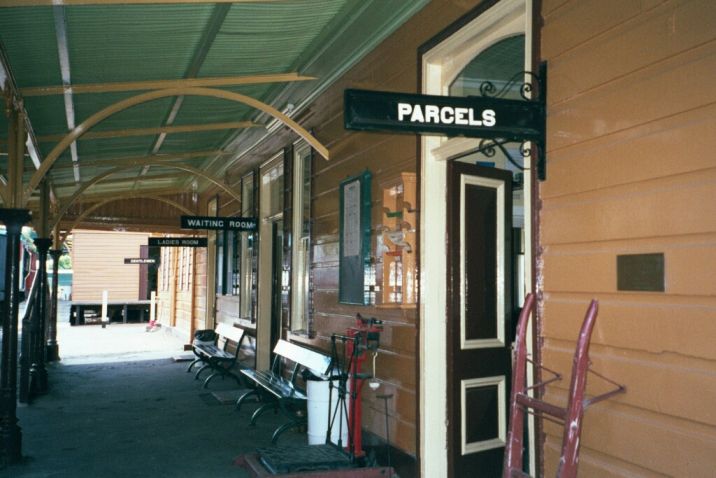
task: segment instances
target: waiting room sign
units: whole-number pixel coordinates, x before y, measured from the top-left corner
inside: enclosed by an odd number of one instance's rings
[[[257,219],[252,217],[223,217],[201,216],[181,216],[181,229],[208,230],[222,230],[245,231],[257,231]]]

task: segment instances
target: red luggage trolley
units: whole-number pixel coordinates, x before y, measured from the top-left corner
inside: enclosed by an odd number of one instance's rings
[[[567,406],[563,408],[529,396],[527,392],[531,389],[541,389],[550,383],[561,380],[561,375],[537,364],[534,365],[550,373],[554,376],[531,387],[526,387],[526,362],[534,363],[527,357],[526,340],[527,324],[535,306],[534,294],[528,294],[519,317],[515,345],[515,352],[510,403],[510,415],[502,478],[529,477],[523,470],[523,443],[525,411],[536,414],[537,416],[563,424],[563,436],[561,454],[556,477],[561,478],[575,478],[577,473],[580,438],[584,410],[589,406],[619,393],[625,392],[626,388],[589,369],[589,349],[590,339],[597,316],[598,304],[597,300],[592,300],[587,310],[579,335],[573,361],[572,373]],[[588,373],[592,373],[616,386],[612,391],[590,398],[585,398],[585,391]]]

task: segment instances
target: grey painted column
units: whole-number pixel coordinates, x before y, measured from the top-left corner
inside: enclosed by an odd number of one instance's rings
[[[49,253],[53,260],[53,271],[51,289],[51,295],[50,312],[48,328],[48,334],[46,348],[46,360],[49,362],[60,360],[59,351],[59,345],[57,341],[57,326],[58,304],[59,282],[59,260],[62,255],[62,249],[51,249]]]
[[[2,304],[1,312],[3,323],[2,352],[0,360],[0,461],[9,464],[18,463],[21,459],[21,444],[22,436],[17,417],[17,369],[18,347],[18,316],[19,288],[20,234],[23,225],[30,221],[31,216],[27,209],[0,209],[0,221],[4,223],[7,229],[7,240],[5,276],[5,299]]]

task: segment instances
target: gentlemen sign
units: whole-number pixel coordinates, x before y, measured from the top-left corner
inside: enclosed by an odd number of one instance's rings
[[[156,259],[154,258],[125,258],[124,260],[124,264],[156,264]]]
[[[152,247],[207,247],[208,243],[207,238],[197,238],[175,237],[165,237],[161,238],[148,238],[148,246]]]
[[[256,231],[257,227],[257,222],[256,218],[246,217],[224,217],[202,216],[181,216],[181,229],[221,230],[248,231]]]
[[[540,141],[544,138],[545,124],[545,112],[544,105],[537,101],[502,99],[483,97],[455,97],[384,92],[348,89],[344,92],[345,129],[426,133],[435,133],[450,136],[460,136],[521,141]]]

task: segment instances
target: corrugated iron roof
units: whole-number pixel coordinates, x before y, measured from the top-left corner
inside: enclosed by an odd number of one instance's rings
[[[51,151],[61,135],[105,107],[167,83],[137,86],[136,82],[181,80],[191,78],[228,78],[289,73],[314,75],[315,80],[298,82],[282,81],[240,85],[228,83],[219,88],[238,92],[282,110],[289,102],[300,105],[326,86],[425,4],[428,0],[257,0],[215,4],[205,2],[174,4],[143,2],[125,5],[113,0],[85,0],[90,5],[60,6],[41,0],[23,0],[23,7],[0,6],[0,41],[23,99],[43,157]],[[162,98],[120,111],[98,124],[91,132],[112,132],[118,137],[80,138],[76,143],[76,156],[65,150],[49,174],[61,199],[81,185],[67,186],[74,180],[87,181],[126,158],[200,151],[218,151],[230,144],[242,130],[211,125],[253,120],[265,125],[273,119],[246,105],[208,97],[190,96]],[[176,188],[188,184],[186,175],[172,178],[165,173],[154,179],[145,169],[127,174],[126,181],[104,180],[91,188],[92,194],[116,194],[119,184],[130,190]],[[7,168],[7,118],[0,118],[0,168]],[[220,174],[212,155],[184,159],[186,163]],[[168,126],[185,126],[182,131],[163,134],[135,130]],[[241,137],[257,139],[264,133],[253,131]],[[185,132],[195,124],[207,130]],[[230,164],[232,159],[222,157],[221,168]]]

